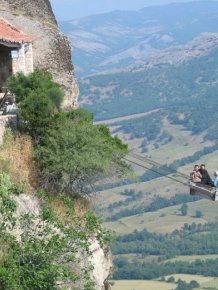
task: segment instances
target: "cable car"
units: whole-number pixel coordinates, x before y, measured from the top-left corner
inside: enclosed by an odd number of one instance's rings
[[[214,201],[218,201],[218,188],[213,187],[205,185],[195,183],[191,181],[189,183],[190,191],[190,195],[198,195],[203,197]]]
[[[135,160],[132,160],[128,158],[124,158],[124,160],[141,167],[156,173],[160,175],[170,179],[176,182],[183,184],[184,186],[188,186],[190,189],[190,195],[193,195],[200,196],[207,199],[214,201],[218,201],[218,188],[205,185],[204,185],[200,183],[195,183],[191,181],[190,180],[190,176],[186,174],[180,172],[166,165],[164,165],[150,159],[135,153],[132,153],[128,155]],[[155,166],[155,168],[149,168],[147,164],[149,164]],[[164,174],[163,170],[158,170],[158,168],[160,168],[166,170],[166,174]],[[175,174],[173,175],[169,175],[173,173]]]

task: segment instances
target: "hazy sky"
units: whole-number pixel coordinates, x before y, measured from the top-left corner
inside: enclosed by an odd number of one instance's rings
[[[175,2],[177,3],[182,2],[200,1],[198,0],[50,0],[53,7],[54,12],[58,20],[66,20],[83,17],[88,15],[101,13],[108,12],[114,10],[137,10],[144,7],[154,5],[162,5]],[[205,2],[208,0],[204,0]]]

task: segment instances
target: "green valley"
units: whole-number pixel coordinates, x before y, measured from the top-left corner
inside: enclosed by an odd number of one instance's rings
[[[101,182],[97,183],[93,197],[93,204],[96,211],[102,218],[106,227],[116,232],[116,238],[112,245],[114,257],[115,269],[112,279],[115,280],[112,290],[171,289],[181,290],[190,289],[218,289],[217,275],[218,257],[217,239],[218,241],[217,203],[198,197],[189,195],[189,187],[186,185],[195,164],[205,163],[211,176],[218,167],[218,144],[217,140],[218,124],[218,30],[214,22],[218,17],[218,5],[212,1],[199,1],[195,3],[172,4],[156,8],[152,7],[136,12],[116,12],[60,23],[76,45],[74,57],[78,60],[78,72],[80,88],[80,105],[94,112],[96,125],[104,124],[108,126],[113,135],[123,140],[129,147],[127,158],[132,166],[133,172],[121,181],[115,178],[111,179],[103,178]],[[134,154],[145,157],[147,161],[135,159]]]

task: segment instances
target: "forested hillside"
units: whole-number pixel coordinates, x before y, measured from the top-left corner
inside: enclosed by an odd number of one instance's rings
[[[137,12],[115,12],[62,23],[61,24],[76,46],[74,54],[80,86],[80,103],[82,107],[87,108],[95,113],[95,120],[97,124],[105,123],[109,126],[112,133],[117,135],[129,145],[131,151],[128,157],[131,162],[131,153],[141,154],[155,163],[151,164],[137,160],[136,164],[132,164],[133,174],[124,180],[104,179],[104,184],[96,184],[95,209],[102,217],[107,227],[117,232],[117,238],[112,246],[116,265],[114,279],[157,279],[178,284],[170,284],[167,289],[195,289],[199,284],[184,281],[176,282],[175,274],[181,273],[180,280],[188,274],[193,274],[198,282],[199,275],[217,277],[217,255],[217,203],[189,195],[189,187],[177,180],[177,171],[188,180],[194,164],[206,163],[210,175],[217,169],[218,155],[217,128],[218,116],[217,112],[218,76],[218,31],[217,27],[218,9],[217,3],[212,1],[199,1],[195,3],[177,4],[143,9]],[[204,286],[215,290],[217,285],[208,284]],[[147,289],[164,289],[166,288],[151,288]]]
[[[143,119],[147,125],[146,119],[149,119],[149,124],[153,123],[152,131],[156,126],[160,126],[161,118],[168,116],[170,121],[174,124],[180,124],[185,126],[185,128],[196,134],[208,129],[207,138],[211,139],[216,138],[216,128],[215,124],[218,116],[216,111],[218,87],[218,73],[217,69],[218,63],[218,50],[216,47],[205,56],[194,58],[176,65],[164,64],[156,65],[150,68],[143,66],[127,71],[98,75],[86,78],[81,81],[81,97],[84,106],[95,112],[97,119],[110,119],[122,116],[159,109],[159,111]],[[128,120],[118,124],[126,133],[136,134],[136,130],[142,130],[142,127],[137,124],[143,121],[138,119],[134,123],[131,119],[131,125],[128,126]],[[148,131],[143,126],[144,136]],[[143,137],[142,133],[138,133],[139,137]],[[90,94],[90,87],[92,89]]]

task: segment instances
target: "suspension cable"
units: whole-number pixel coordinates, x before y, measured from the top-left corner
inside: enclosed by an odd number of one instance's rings
[[[190,176],[181,172],[178,171],[174,169],[169,166],[162,164],[156,161],[150,159],[146,157],[135,153],[132,153],[128,155],[130,156],[141,161],[145,161],[145,162],[156,166],[163,167],[164,167],[169,170],[176,173],[181,176],[187,179],[190,179]]]
[[[165,177],[174,181],[182,184],[186,186],[190,186],[189,185],[187,182],[183,182],[171,176],[169,176],[159,172],[159,171],[152,169],[146,166],[134,161],[130,160],[129,159],[124,157],[123,159],[131,163],[146,169],[155,173],[159,174],[161,176]]]

